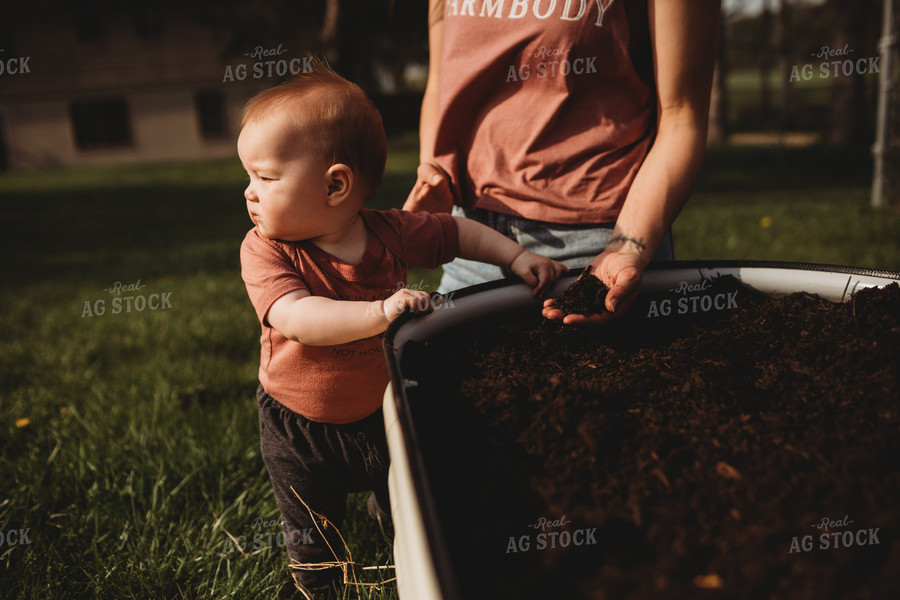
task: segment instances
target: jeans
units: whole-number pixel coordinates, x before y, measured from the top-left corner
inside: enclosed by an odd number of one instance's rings
[[[585,268],[605,248],[613,232],[614,223],[569,225],[544,222],[480,209],[468,210],[454,205],[453,216],[470,218],[488,226],[522,245],[525,249],[561,262],[571,269]],[[438,291],[444,293],[465,287],[510,276],[510,271],[493,265],[458,258],[443,266],[443,275]],[[653,261],[671,261],[675,259],[671,232],[666,232]]]

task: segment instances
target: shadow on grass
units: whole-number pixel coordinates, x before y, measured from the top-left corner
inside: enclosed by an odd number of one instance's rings
[[[17,285],[50,280],[68,282],[107,281],[111,276],[122,281],[201,273],[240,272],[239,248],[252,225],[245,210],[242,183],[207,184],[201,187],[149,181],[139,185],[79,187],[71,190],[23,189],[4,192],[0,204],[9,224],[0,243],[0,270]],[[409,176],[388,174],[381,188],[367,206],[380,209],[401,205],[414,179]]]

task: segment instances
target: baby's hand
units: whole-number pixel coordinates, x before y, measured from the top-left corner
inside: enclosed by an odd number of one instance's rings
[[[383,301],[384,314],[389,323],[394,321],[398,317],[405,312],[422,313],[426,314],[432,312],[433,308],[433,303],[430,295],[425,291],[402,288]]]
[[[568,272],[568,268],[564,264],[543,256],[528,251],[524,251],[516,257],[510,266],[511,270],[528,284],[534,288],[533,295],[538,297],[564,273]]]

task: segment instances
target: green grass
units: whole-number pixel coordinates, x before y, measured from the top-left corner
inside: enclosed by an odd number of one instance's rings
[[[27,544],[0,546],[0,598],[296,598],[286,576],[287,555],[277,543],[278,526],[253,527],[279,518],[259,452],[255,402],[259,326],[241,282],[238,249],[250,223],[243,205],[244,174],[235,161],[219,163],[78,170],[0,176],[0,205],[7,216],[0,263],[5,282],[0,293],[2,343],[0,359],[0,531],[26,529]],[[365,512],[363,495],[353,495],[344,532],[355,560],[362,565],[392,565],[391,546]],[[408,164],[398,169],[393,158],[384,186],[372,205],[384,207],[410,185]],[[157,310],[127,311],[126,295],[157,296]],[[228,536],[262,539],[240,552]],[[110,293],[115,283],[144,286],[137,292]],[[392,598],[393,591],[371,597]]]
[[[791,65],[786,66],[787,71],[782,71],[780,67],[773,67],[767,76],[768,91],[768,110],[762,109],[761,76],[758,71],[736,71],[729,74],[727,82],[729,125],[739,131],[763,131],[774,130],[780,127],[787,131],[811,132],[824,135],[831,119],[834,85],[844,77],[822,76],[820,65],[825,60],[811,59],[799,63],[797,68],[802,69],[805,64],[810,64],[813,70],[810,79],[791,79]],[[865,74],[865,101],[873,119],[877,104],[878,74]],[[874,137],[874,121],[870,125]]]
[[[259,453],[254,395],[258,355],[258,325],[240,280],[238,247],[250,224],[242,204],[243,173],[235,161],[200,164],[94,169],[0,175],[0,203],[6,222],[0,259],[4,283],[0,291],[0,531],[25,530],[29,543],[0,546],[0,598],[296,598],[285,576],[286,554],[273,540],[278,513]],[[679,259],[742,258],[836,263],[900,270],[900,221],[896,212],[875,212],[868,207],[868,181],[871,171],[865,152],[848,154],[819,149],[720,148],[711,150],[705,174],[674,230]],[[344,532],[356,561],[363,565],[392,565],[391,546],[364,512],[362,495],[353,495]],[[392,144],[387,178],[372,206],[384,207],[401,205],[414,179],[416,146],[408,139]],[[169,308],[115,313],[110,289],[115,283],[144,285],[139,294],[168,294]],[[248,539],[257,534],[271,542],[236,550],[228,535]],[[388,583],[385,592],[361,589],[360,598],[396,598],[395,585]],[[416,272],[409,280],[435,282],[435,272]]]
[[[677,259],[701,259],[770,260],[808,262],[900,271],[900,215],[895,198],[893,210],[873,210],[870,205],[872,165],[870,152],[866,149],[847,150],[824,148],[722,147],[709,149],[703,174],[691,199],[673,227]]]

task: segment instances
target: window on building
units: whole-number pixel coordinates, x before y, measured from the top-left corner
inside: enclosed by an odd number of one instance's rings
[[[195,97],[195,104],[201,136],[205,139],[218,139],[226,136],[228,132],[224,95],[222,92],[198,92]]]
[[[85,150],[131,146],[133,142],[129,111],[125,99],[111,99],[106,100],[85,102],[75,102],[70,105],[70,112],[74,130],[76,144],[79,149]]]

